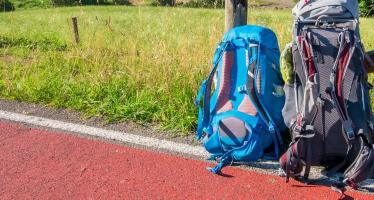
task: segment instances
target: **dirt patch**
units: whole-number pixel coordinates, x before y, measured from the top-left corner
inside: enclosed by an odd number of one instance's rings
[[[15,59],[11,56],[7,55],[0,55],[0,61],[5,63],[9,63],[13,61]]]

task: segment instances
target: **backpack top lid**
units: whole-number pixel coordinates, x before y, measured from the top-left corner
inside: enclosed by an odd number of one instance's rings
[[[279,48],[277,38],[275,34],[272,30],[265,27],[254,25],[246,25],[242,26],[236,27],[228,31],[224,36],[223,41],[228,41],[240,38],[256,41],[260,43],[262,47],[266,47],[265,48],[274,50],[279,51]]]
[[[292,11],[295,20],[300,20],[317,19],[319,16],[324,15],[331,17],[342,18],[353,18],[358,20],[359,17],[358,0],[300,0],[295,6]]]

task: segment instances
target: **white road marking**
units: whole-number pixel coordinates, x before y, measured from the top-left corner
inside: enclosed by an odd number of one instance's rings
[[[202,147],[198,147],[180,143],[148,137],[132,134],[116,131],[93,127],[79,124],[69,123],[51,119],[27,115],[11,112],[0,110],[0,119],[2,119],[29,124],[44,127],[65,131],[77,133],[81,135],[92,136],[127,143],[163,150],[195,156],[202,158],[206,158],[209,157],[209,153]],[[279,165],[275,162],[269,161],[264,161],[260,162],[253,162],[253,165],[261,168],[261,165],[265,165],[275,167]],[[367,180],[364,185],[368,188],[372,189],[374,188],[374,184],[373,180]]]
[[[73,132],[83,135],[98,137],[111,140],[128,143],[159,149],[165,150],[178,153],[186,154],[200,157],[205,158],[209,156],[208,152],[202,147],[197,147],[180,143],[148,137],[132,134],[116,131],[109,130],[83,125],[59,121],[40,117],[26,115],[0,110],[0,118],[2,119],[34,125],[50,128],[57,129],[64,131]]]

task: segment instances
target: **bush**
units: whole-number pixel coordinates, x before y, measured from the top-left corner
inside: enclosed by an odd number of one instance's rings
[[[128,0],[113,0],[113,3],[116,5],[131,5],[130,1]]]
[[[24,9],[31,8],[44,8],[51,7],[52,5],[52,1],[50,0],[10,0],[14,5],[16,9],[20,8]]]
[[[112,3],[107,0],[81,0],[78,2],[82,5],[106,5]]]
[[[361,15],[364,16],[373,16],[374,14],[374,0],[359,0],[360,12]]]
[[[74,0],[52,0],[53,5],[58,6],[73,5],[77,2]]]
[[[58,6],[75,5],[105,5],[110,4],[109,0],[52,0],[53,4]]]
[[[0,12],[12,11],[16,9],[15,8],[13,4],[13,3],[8,0],[0,0],[0,4],[1,8],[0,7]]]
[[[152,0],[150,4],[153,6],[175,6],[176,2],[175,0]]]
[[[193,7],[210,8],[224,8],[225,6],[225,0],[193,0],[189,2],[184,4],[184,6],[189,7]]]

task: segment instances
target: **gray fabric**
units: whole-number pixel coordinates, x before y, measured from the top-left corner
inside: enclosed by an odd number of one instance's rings
[[[353,165],[348,168],[344,175],[345,179],[346,178],[345,182],[349,183],[351,182],[355,184],[360,182],[370,177],[374,171],[374,152],[373,147],[369,147],[365,145],[358,155],[357,154],[357,158],[353,164]]]
[[[316,63],[316,67],[318,72],[318,85],[322,100],[324,104],[321,109],[317,114],[314,124],[315,128],[315,134],[314,138],[310,138],[313,149],[313,153],[311,163],[313,165],[319,165],[323,163],[323,161],[333,157],[339,157],[344,158],[348,147],[343,136],[342,124],[336,109],[330,100],[329,96],[326,92],[326,88],[330,86],[330,75],[332,71],[332,67],[338,51],[338,42],[337,38],[341,30],[329,29],[310,29],[313,38],[318,38],[318,41],[311,42],[313,43],[314,54],[321,55],[320,62]],[[293,54],[294,60],[295,70],[299,79],[300,79],[301,85],[304,89],[302,93],[298,92],[303,96],[307,80],[302,70],[301,56],[297,49]]]
[[[343,76],[342,82],[344,101],[349,117],[352,121],[352,126],[353,130],[356,135],[356,139],[349,141],[345,139],[345,132],[338,108],[331,98],[330,88],[331,84],[330,79],[334,64],[337,58],[339,44],[338,39],[339,34],[346,28],[353,32],[358,40],[360,36],[357,24],[350,19],[358,19],[358,2],[354,0],[312,0],[306,4],[304,0],[298,3],[292,11],[296,21],[294,28],[294,41],[297,36],[303,35],[304,31],[309,32],[314,56],[315,65],[318,77],[312,83],[303,70],[301,55],[295,44],[292,48],[295,80],[293,85],[285,86],[286,98],[286,103],[282,113],[288,127],[293,128],[297,112],[302,112],[304,125],[309,123],[310,114],[314,112],[317,94],[320,94],[321,106],[318,106],[318,110],[315,117],[313,133],[314,137],[307,139],[313,149],[311,159],[308,163],[314,165],[336,166],[340,162],[344,160],[344,164],[352,164],[345,174],[346,181],[355,183],[359,182],[367,178],[374,169],[374,149],[360,144],[361,136],[365,135],[371,144],[374,140],[374,128],[370,128],[370,122],[374,120],[371,111],[370,104],[369,87],[367,83],[367,75],[362,66],[363,57],[358,43],[351,60]],[[326,19],[326,23],[321,23],[315,24],[316,19]],[[293,108],[291,104],[298,105],[304,105],[299,109]],[[295,142],[295,135],[300,133],[297,131],[293,131],[293,139]],[[340,20],[333,21],[337,23],[327,23],[338,18]],[[304,161],[306,155],[300,154]],[[300,145],[305,150],[305,145]],[[296,94],[290,91],[295,90]],[[307,134],[305,131],[300,134]]]
[[[221,138],[221,142],[226,146],[224,147],[230,148],[230,146],[241,146],[248,133],[247,129],[244,122],[241,120],[237,118],[233,117],[229,117],[222,120],[219,124],[219,133]]]
[[[294,123],[296,120],[296,115],[297,113],[296,108],[294,84],[285,84],[284,86],[284,90],[286,99],[285,100],[285,104],[282,110],[282,113],[284,120],[285,123],[288,128],[291,128]]]
[[[308,77],[304,91],[304,97],[301,112],[302,117],[308,122],[306,123],[312,123],[312,120],[314,116],[317,111],[317,98],[319,97],[318,78],[318,74],[316,74],[312,77]]]
[[[294,18],[299,20],[316,19],[321,15],[325,15],[333,17],[346,18],[352,18],[359,19],[358,0],[311,0],[306,4],[304,0],[300,0],[295,6],[292,11]]]
[[[317,64],[316,66],[319,73],[319,85],[321,93],[321,97],[325,100],[324,105],[322,111],[317,114],[316,120],[315,124],[316,132],[320,134],[324,141],[324,157],[330,157],[340,156],[344,157],[346,153],[347,149],[347,145],[345,140],[343,137],[343,133],[342,124],[337,110],[330,100],[329,94],[325,91],[330,85],[330,75],[332,71],[332,67],[337,55],[338,51],[338,40],[337,40],[340,30],[330,29],[310,29],[314,39],[319,37],[320,45],[317,47],[313,49],[323,55],[324,64]]]

